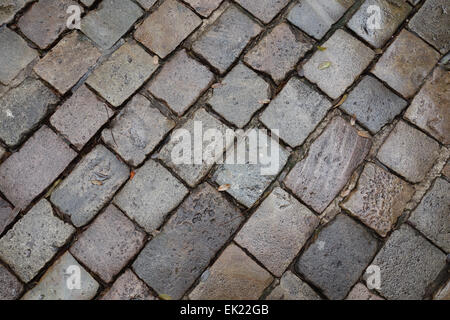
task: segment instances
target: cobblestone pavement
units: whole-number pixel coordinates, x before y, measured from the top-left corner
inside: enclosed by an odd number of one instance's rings
[[[0,299],[449,299],[450,207],[450,64],[450,2],[446,0],[74,0],[0,0]],[[266,128],[279,143],[281,168],[274,175],[261,175],[258,165],[209,163],[190,165],[173,162],[174,132],[181,128],[194,133],[196,121],[201,121],[205,130]],[[68,28],[68,19],[76,24],[78,7],[82,18],[79,29]]]

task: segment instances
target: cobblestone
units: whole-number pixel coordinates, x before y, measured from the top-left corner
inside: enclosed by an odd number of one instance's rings
[[[224,0],[187,0],[184,2],[186,2],[192,6],[197,12],[198,13],[204,17],[208,17],[215,10],[216,10],[223,1]]]
[[[384,299],[373,293],[369,291],[367,287],[363,284],[361,283],[357,283],[353,288],[347,297],[346,300],[384,300]]]
[[[6,0],[0,4],[0,25],[11,22],[14,18],[15,15],[29,3],[33,1],[34,0]]]
[[[102,296],[101,300],[155,300],[155,299],[146,285],[128,268],[114,283],[112,287]]]
[[[0,197],[0,233],[1,235],[8,225],[12,223],[16,216],[18,212],[14,211],[10,204]]]
[[[238,3],[256,17],[262,21],[267,24],[267,23],[271,22],[276,15],[289,3],[289,0],[262,0],[258,1],[246,0],[237,0],[237,4]]]
[[[12,300],[17,299],[23,289],[22,285],[16,277],[2,265],[0,263],[0,300],[4,301],[7,300]]]
[[[290,271],[288,271],[281,277],[279,285],[275,287],[269,295],[268,294],[267,300],[321,300],[320,296],[309,286]]]

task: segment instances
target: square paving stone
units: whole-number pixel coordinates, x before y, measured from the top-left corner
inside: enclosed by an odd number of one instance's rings
[[[147,232],[151,233],[160,227],[168,213],[177,207],[188,193],[188,189],[180,182],[166,169],[161,165],[155,161],[149,159],[136,173],[133,179],[127,183],[127,184],[115,198],[114,203],[126,213],[131,218],[144,228]]]
[[[0,83],[7,85],[26,67],[35,59],[38,57],[38,53],[27,45],[27,43],[19,35],[8,28],[6,27],[0,29],[0,43],[2,44],[0,47]],[[1,18],[1,5],[0,3],[0,20]]]
[[[385,82],[391,87],[406,98],[412,97],[420,87],[425,78],[431,71],[439,59],[439,53],[421,39],[410,32],[406,30],[402,30],[398,37],[394,41],[385,52],[373,69],[372,73]]]
[[[236,0],[240,5],[266,24],[273,20],[273,19],[289,2],[289,0],[257,0],[259,1],[251,0]]]
[[[136,43],[132,42],[128,42],[123,45],[116,51],[90,75],[86,82],[91,87],[101,95],[105,99],[115,107],[118,107],[146,82],[158,67],[154,62],[153,57]]]
[[[288,20],[293,24],[311,36],[317,39],[321,39],[326,34],[333,24],[337,22],[354,3],[354,0],[301,0],[289,13]]]
[[[142,16],[143,12],[141,8],[131,0],[103,0],[101,2],[96,10],[92,11],[81,20],[81,31],[100,46],[102,49],[109,49],[127,32],[138,19]]]
[[[66,12],[71,5],[75,5],[79,6],[77,2],[72,0],[62,0],[58,1],[50,0],[40,0],[33,5],[18,21],[18,26],[23,34],[42,49],[46,48],[50,45],[67,29],[67,21],[70,15]],[[80,12],[84,12],[82,8]]]
[[[0,258],[8,264],[12,269],[24,282],[28,282],[34,278],[38,273],[66,242],[75,230],[72,226],[64,222],[56,217],[49,202],[45,200],[41,200],[6,233],[0,240]]]
[[[198,54],[208,61],[214,68],[218,69],[220,73],[225,73],[242,52],[249,42],[262,31],[261,27],[255,22],[233,5],[231,5],[200,37],[193,45],[192,49]]]
[[[340,107],[350,115],[356,116],[357,120],[367,127],[371,133],[375,134],[376,133],[387,124],[393,121],[395,117],[399,115],[408,103],[403,99],[395,94],[387,88],[378,80],[371,76],[365,76],[359,84],[350,93],[346,101]]]
[[[406,205],[414,194],[414,189],[408,184],[394,175],[369,162],[365,167],[360,177],[356,191],[341,205],[368,226],[384,237],[393,227],[405,208]]]
[[[13,300],[17,299],[23,289],[23,285],[20,282],[10,271],[0,264],[0,300],[2,301],[9,300]]]
[[[0,197],[0,233],[1,235],[8,225],[12,223],[19,212],[14,210],[10,204]]]
[[[348,27],[370,44],[377,48],[381,48],[388,41],[412,10],[411,6],[403,0],[365,0],[361,7],[355,13],[347,24]],[[373,6],[379,7],[380,13],[378,22],[379,24],[379,28],[372,28],[368,26],[369,20],[374,15]]]
[[[8,23],[12,21],[17,13],[29,3],[33,1],[34,0],[3,0],[0,4],[0,26],[6,23]]]
[[[296,270],[303,275],[310,281],[322,290],[327,297],[334,300],[340,300],[345,298],[352,287],[360,277],[364,270],[368,265],[377,251],[377,240],[363,227],[345,215],[341,214],[334,220],[327,225],[319,234],[312,245],[303,253],[296,264]]]
[[[216,10],[223,1],[224,0],[186,0],[184,1],[193,7],[196,11],[196,12],[200,14],[201,16],[206,17],[210,16],[213,11]]]
[[[324,96],[298,78],[293,77],[289,81],[275,99],[270,104],[261,116],[261,121],[272,130],[276,129],[280,131],[280,138],[292,147],[296,147],[302,144],[309,135],[322,120],[328,111],[332,106],[331,102]]]
[[[251,50],[245,56],[244,61],[255,69],[269,74],[276,83],[280,83],[295,66],[298,62],[312,47],[312,40],[293,27],[286,23],[282,23],[272,30]]]
[[[152,294],[147,286],[128,268],[114,283],[112,287],[102,296],[101,300],[155,300],[155,298]]]
[[[40,130],[35,133],[24,145],[19,152],[12,154],[0,167],[0,189],[7,198],[15,206],[21,208],[25,208],[33,199],[44,191],[64,170],[77,155],[63,140],[47,127],[43,126]]]
[[[79,264],[69,252],[67,252],[59,258],[46,272],[35,287],[29,291],[23,296],[22,300],[90,300],[96,295],[99,285],[95,279]],[[79,274],[81,287],[72,289],[69,287],[70,281],[70,277],[74,274]]]
[[[97,61],[101,55],[100,51],[84,36],[80,32],[74,31],[60,41],[34,68],[34,71],[43,79],[52,85],[59,93],[64,94],[72,88],[82,77]]]
[[[422,181],[439,156],[440,148],[439,144],[434,140],[423,133],[402,121],[400,121],[391,133],[380,149],[377,158],[384,164],[408,180],[414,183]]]
[[[438,178],[435,182],[431,190],[426,194],[417,208],[413,212],[409,220],[412,225],[428,238],[448,253],[450,252],[450,221],[449,217],[450,209],[450,183],[443,179]]]
[[[84,146],[110,118],[115,114],[108,106],[97,98],[98,97],[83,84],[63,105],[60,106],[50,119],[51,124],[57,130],[80,151]]]
[[[80,235],[70,249],[70,251],[76,258],[107,283],[112,281],[113,277],[121,271],[127,264],[138,252],[144,244],[145,234],[141,231],[137,230],[134,224],[116,208],[110,204],[103,213],[99,215],[91,225]]]
[[[234,239],[238,244],[246,249],[275,275],[280,277],[287,268],[311,235],[319,223],[319,219],[313,213],[285,191],[280,188],[276,188],[264,201],[237,235]]]
[[[363,161],[369,152],[371,145],[370,139],[359,136],[356,129],[340,117],[335,117],[318,139],[311,145],[308,156],[297,164],[288,175],[285,181],[286,186],[294,192],[300,199],[319,213],[323,212],[342,189],[350,178],[354,171]]]
[[[450,80],[450,72],[440,68],[436,68],[432,76],[425,84],[415,97],[405,114],[405,118],[427,132],[441,142],[446,145],[450,144],[450,92],[449,88]]]
[[[184,49],[175,55],[169,62],[165,64],[161,71],[147,86],[147,90],[156,97],[164,101],[176,114],[181,115],[187,111],[210,85],[214,79],[213,73],[205,66],[188,56]]]
[[[317,84],[319,88],[332,98],[336,99],[343,94],[346,90],[368,66],[375,55],[373,51],[358,40],[343,30],[339,29],[322,46],[327,49],[323,51],[318,50],[303,67],[305,77],[312,82]]]
[[[422,38],[439,50],[443,54],[447,53],[450,49],[450,35],[449,31],[450,27],[450,22],[449,15],[450,5],[448,1],[444,0],[427,0],[420,9],[414,16],[409,23],[409,28],[416,33]]]
[[[393,233],[375,258],[372,264],[380,268],[381,276],[381,289],[377,290],[386,298],[392,300],[417,300],[423,298],[429,285],[436,279],[438,275],[446,266],[446,255],[420,235],[405,223],[401,228]]]
[[[137,0],[137,4],[138,2],[144,9],[148,10],[158,1],[156,0]]]
[[[166,294],[175,299],[180,299],[188,289],[201,274],[221,247],[227,242],[237,229],[244,219],[238,209],[234,207],[213,188],[205,183],[199,187],[190,195],[166,224],[162,232],[147,244],[134,263],[133,268],[137,275],[160,294]]]
[[[139,41],[153,52],[162,58],[164,58],[169,54],[201,24],[202,20],[193,12],[183,4],[176,0],[165,0],[163,4],[144,21],[137,29],[134,35],[135,39]]]
[[[263,106],[262,102],[266,100],[270,99],[271,93],[269,84],[250,69],[240,62],[237,66],[232,69],[222,81],[220,86],[214,89],[213,95],[208,101],[214,110],[230,122],[241,128],[245,126],[251,119],[254,113]]]
[[[280,283],[273,290],[266,299],[270,300],[321,300],[320,296],[307,284],[296,276],[291,271],[287,271],[280,280]]]
[[[86,225],[98,212],[102,208],[109,202],[116,192],[129,177],[130,171],[128,167],[117,159],[117,157],[102,145],[98,145],[86,156],[82,160],[65,180],[59,184],[57,188],[51,195],[51,202],[64,214],[69,216],[74,225],[78,227]]]
[[[346,299],[347,300],[360,300],[358,301],[365,300],[384,300],[384,299],[377,295],[369,291],[367,287],[363,284],[361,283],[357,283],[350,292]]]
[[[272,283],[273,277],[243,252],[240,248],[231,243],[225,250],[218,259],[202,276],[199,283],[194,289],[188,297],[192,300],[258,300],[266,287]]]

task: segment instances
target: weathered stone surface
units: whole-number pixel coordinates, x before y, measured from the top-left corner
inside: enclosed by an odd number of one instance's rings
[[[16,13],[18,12],[23,8],[29,3],[33,1],[34,0],[3,0],[0,4],[0,26],[13,20]]]
[[[95,94],[83,85],[64,104],[60,106],[50,119],[52,126],[68,140],[80,151],[84,146],[110,118],[115,114],[106,104],[99,100]]]
[[[44,125],[40,130],[35,133],[24,145],[19,152],[12,154],[0,167],[0,189],[7,198],[15,206],[21,208],[25,208],[33,199],[44,191],[64,170],[76,156],[76,153],[59,137],[51,130]]]
[[[378,78],[384,81],[391,87],[401,94],[406,98],[412,97],[417,91],[427,75],[429,74],[439,58],[439,53],[419,38],[407,30],[402,30],[398,37],[394,41],[385,52],[375,66],[372,71]]]
[[[391,230],[402,213],[406,205],[414,193],[414,189],[408,184],[394,175],[369,162],[365,167],[360,177],[356,191],[341,205],[368,226],[375,230],[379,234],[384,237]]]
[[[355,13],[346,25],[358,35],[376,48],[381,48],[388,41],[412,10],[411,6],[403,0],[365,0],[361,7]],[[378,22],[379,26],[372,28],[368,25],[370,17],[377,13],[372,9],[372,5],[378,7],[380,13]]]
[[[138,252],[144,244],[145,234],[137,229],[131,221],[126,217],[114,206],[110,205],[77,239],[70,249],[70,251],[76,258],[107,283],[111,281],[115,275],[119,273],[126,265]]]
[[[0,144],[0,163],[1,161],[4,157],[6,157],[7,153],[7,152]]]
[[[448,1],[444,0],[427,0],[424,4],[414,16],[409,23],[409,28],[435,47],[443,54],[447,53],[450,49],[450,35],[449,31],[450,27],[448,12],[450,8]]]
[[[319,88],[332,98],[335,99],[342,95],[345,91],[368,66],[375,55],[373,51],[358,40],[339,28],[322,46],[328,49],[323,51],[318,50],[303,67],[305,77],[312,82],[317,84]]]
[[[323,212],[345,185],[351,176],[353,172],[362,162],[368,153],[371,146],[371,140],[360,136],[354,128],[342,118],[336,117],[328,126],[322,135],[311,145],[308,156],[296,165],[289,174],[285,181],[286,186],[290,189],[303,201],[319,213]]]
[[[71,173],[57,188],[51,195],[51,202],[64,214],[70,217],[74,225],[78,227],[87,224],[112,197],[121,186],[129,177],[129,170],[127,166],[118,160],[114,154],[113,154],[102,145],[98,145],[83,159]]]
[[[295,77],[290,79],[283,89],[264,112],[261,117],[261,121],[269,128],[279,130],[280,138],[292,147],[301,145],[324,117],[332,105],[324,96],[298,78]]]
[[[142,86],[158,67],[154,62],[153,57],[149,54],[137,44],[133,42],[127,42],[116,51],[100,66],[91,74],[86,83],[99,93],[99,94],[115,107],[119,106],[137,90]]]
[[[220,71],[220,73],[225,73],[242,52],[250,40],[258,35],[262,31],[261,27],[238,9],[235,6],[231,5],[215,22],[211,27],[207,29],[193,45],[192,48],[195,52],[203,57],[214,67]]]
[[[167,64],[165,64],[161,71],[148,86],[146,89],[156,97],[165,101],[172,110],[179,115],[183,115],[209,86],[212,82],[214,78],[213,73],[206,67],[188,56],[184,49],[175,55]]]
[[[408,103],[403,99],[395,94],[387,88],[378,80],[371,76],[365,76],[362,80],[353,90],[349,95],[347,99],[341,107],[344,110],[350,115],[354,116],[373,133],[377,133],[383,126],[393,121],[394,118],[401,113]]]
[[[2,234],[6,227],[11,223],[12,223],[15,218],[19,212],[18,211],[14,211],[10,204],[0,197],[0,234]]]
[[[134,35],[135,39],[139,41],[153,52],[162,58],[164,58],[169,54],[201,24],[202,20],[188,8],[177,0],[167,0],[154,12],[139,26]]]
[[[137,275],[160,294],[167,294],[174,299],[179,299],[200,275],[217,252],[233,234],[243,220],[241,213],[229,203],[215,190],[209,184],[204,184],[193,192],[166,224],[162,232],[147,244],[134,263],[133,268]]]
[[[143,13],[140,7],[131,0],[103,0],[95,11],[92,11],[81,20],[81,31],[100,46],[102,49],[107,49],[113,46],[131,27]]]
[[[176,178],[172,176],[168,170],[154,160],[148,160],[141,168],[137,170],[135,177],[130,181],[127,184],[115,198],[114,203],[126,213],[131,218],[144,228],[147,232],[151,233],[160,227],[168,213],[177,207],[188,193],[187,188],[180,182]]]
[[[312,245],[303,253],[296,264],[296,270],[321,289],[328,298],[337,300],[345,298],[352,287],[361,275],[372,259],[376,252],[377,248],[377,241],[366,229],[345,215],[341,214],[333,221],[328,224],[319,234]]]
[[[0,69],[0,83],[7,85],[26,67],[35,59],[38,57],[38,53],[27,45],[27,44],[19,35],[8,28],[6,27],[0,29],[0,43],[2,44],[0,47],[0,65],[2,66]],[[1,16],[1,9],[0,14]]]
[[[438,143],[420,131],[402,121],[400,121],[396,126],[382,146],[377,156],[380,161],[390,168],[410,181],[414,183],[422,181],[439,156],[440,147]]]
[[[270,22],[289,2],[289,0],[260,0],[256,1],[252,0],[236,0],[240,5],[266,24]]]
[[[193,300],[257,300],[262,294],[265,288],[270,285],[273,280],[272,276],[244,253],[240,248],[231,243],[225,250],[214,264],[202,276],[199,283],[194,289],[188,297]]]
[[[450,183],[442,179],[438,178],[435,182],[433,188],[426,194],[417,208],[413,212],[409,220],[412,225],[428,238],[448,253],[450,252],[450,221],[449,217],[450,209]]]
[[[87,7],[91,7],[94,3],[97,0],[81,0],[79,1]],[[138,2],[141,1],[146,1],[144,0],[138,0]]]
[[[276,27],[268,34],[251,50],[245,56],[244,60],[255,69],[269,74],[276,83],[280,83],[295,66],[301,57],[312,48],[312,40],[286,23],[282,23]]]
[[[70,253],[67,252],[57,260],[54,265],[49,268],[36,286],[25,294],[22,299],[25,300],[90,300],[96,295],[99,285],[92,277],[74,258]],[[79,270],[81,289],[73,289],[69,288],[68,283],[70,283],[69,277],[73,274],[75,268]]]
[[[425,84],[418,94],[415,97],[410,106],[405,114],[405,118],[424,130],[444,144],[450,144],[450,92],[449,88],[450,80],[450,72],[441,68],[436,68],[431,78]]]
[[[446,300],[446,301],[450,300],[450,280],[448,280],[446,284],[439,289],[435,294],[433,298],[433,300]]]
[[[280,188],[276,188],[264,201],[237,235],[234,240],[242,247],[246,249],[275,275],[280,277],[287,268],[311,235],[319,223],[319,219],[313,213],[285,191]]]
[[[155,4],[157,0],[137,0],[137,1],[144,9],[148,10]]]
[[[192,6],[200,15],[204,17],[208,17],[214,10],[216,10],[223,1],[224,0],[188,0],[184,1],[186,2]]]
[[[384,300],[384,299],[377,295],[369,291],[367,287],[363,284],[361,283],[357,283],[353,288],[348,295],[346,299],[347,300]]]
[[[155,300],[148,287],[128,268],[114,283],[112,287],[102,296],[101,300]]]
[[[276,286],[266,299],[269,300],[321,300],[320,296],[309,286],[290,271],[287,271],[280,280],[280,284]]]
[[[74,31],[59,42],[34,68],[34,71],[43,79],[52,85],[59,93],[64,94],[72,88],[81,78],[97,61],[101,55],[100,51],[85,37],[76,31]]]
[[[49,202],[45,200],[41,200],[23,217],[0,240],[0,256],[24,282],[28,282],[34,278],[37,274],[65,243],[74,231],[73,227],[54,216],[52,208]]]
[[[385,245],[377,255],[372,265],[380,267],[381,277],[381,288],[379,292],[388,299],[403,300],[415,300],[423,298],[427,288],[436,278],[440,272],[446,265],[446,255],[431,244],[405,223],[401,228],[392,234]]]
[[[128,163],[134,166],[140,165],[145,159],[155,148],[170,130],[175,126],[175,122],[167,118],[148,100],[143,96],[137,93],[127,105],[113,121],[109,129],[105,129],[102,133],[102,138],[105,143],[116,152]]]
[[[222,81],[221,85],[214,89],[214,93],[208,102],[214,110],[230,122],[241,128],[245,126],[250,120],[254,113],[262,107],[265,100],[269,99],[271,94],[269,84],[260,77],[253,71],[240,62],[237,66],[232,69]]]
[[[22,285],[17,278],[2,265],[0,264],[0,301],[8,300],[12,300],[17,299],[23,289]]]
[[[450,179],[450,162],[447,162],[446,166],[443,168],[442,172],[443,176],[448,177],[446,178]]]
[[[333,24],[337,22],[354,2],[354,0],[302,0],[291,10],[288,16],[288,20],[293,24],[310,35],[317,39],[321,39],[326,34]]]

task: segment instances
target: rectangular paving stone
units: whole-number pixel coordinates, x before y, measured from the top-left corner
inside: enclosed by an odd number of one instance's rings
[[[194,289],[188,297],[192,300],[257,300],[262,294],[265,288],[269,286],[273,281],[273,277],[243,252],[240,248],[231,243],[225,250],[218,259],[202,276],[199,283]]]
[[[160,57],[164,58],[179,46],[179,44],[185,39],[202,23],[202,19],[183,4],[176,0],[165,0],[159,8],[154,12],[139,26],[134,34],[134,38]]]
[[[312,47],[313,41],[295,28],[286,23],[281,23],[273,29],[251,50],[244,56],[244,61],[255,69],[269,74],[276,83],[280,83],[295,66],[298,62]]]
[[[12,223],[19,212],[17,210],[13,210],[12,206],[2,198],[0,196],[0,234],[2,234],[8,225]]]
[[[75,230],[72,226],[64,222],[56,217],[49,202],[44,199],[39,202],[24,216],[0,239],[0,258],[8,264],[12,269],[24,282],[28,282],[34,278],[38,273],[66,242]]]
[[[181,116],[188,110],[210,85],[214,79],[213,73],[205,66],[188,56],[184,49],[176,54],[169,62],[164,65],[160,73],[151,81],[147,87],[147,91],[159,99],[163,100],[176,114]]]
[[[400,121],[391,133],[380,149],[377,156],[381,162],[408,180],[414,183],[422,181],[435,162],[439,158],[440,147],[438,143],[420,131],[407,124],[403,121]]]
[[[158,64],[155,64],[152,56],[150,55],[136,43],[132,42],[127,42],[116,51],[91,74],[87,80],[86,83],[96,91],[114,107],[118,107],[146,82],[158,67]]]
[[[281,277],[282,275],[319,224],[319,219],[313,213],[285,191],[277,187],[263,202],[236,236],[235,241],[242,247],[246,249],[267,268],[276,276]]]
[[[141,231],[137,230],[134,224],[116,208],[110,204],[95,220],[77,239],[70,249],[71,254],[103,280],[108,283],[112,281],[115,275],[117,275],[138,252],[144,244],[145,234]]]
[[[4,266],[0,264],[0,301],[10,300],[14,300],[18,298],[23,289],[23,286],[17,278]]]
[[[193,7],[196,11],[199,14],[204,17],[206,17],[210,16],[213,11],[216,10],[223,1],[224,0],[186,0],[184,1]]]
[[[23,8],[29,3],[33,1],[34,0],[3,0],[0,4],[0,26],[13,20],[17,12],[18,12]]]
[[[446,145],[450,144],[450,92],[449,88],[450,80],[450,72],[442,68],[437,67],[430,78],[415,97],[410,106],[407,110],[404,117],[408,120],[427,132],[441,142]]]
[[[322,120],[328,111],[332,106],[331,102],[327,100],[327,98],[300,79],[293,76],[278,95],[270,104],[260,117],[261,121],[269,128],[273,130],[275,129],[279,130],[280,138],[292,147],[296,147],[302,144],[306,140],[309,135]]]
[[[397,37],[384,53],[371,72],[385,82],[404,97],[409,98],[414,95],[439,59],[439,53],[422,40],[410,32],[404,29]]]
[[[136,173],[133,179],[127,183],[127,184],[115,198],[114,203],[149,233],[153,232],[161,226],[167,214],[177,207],[188,193],[188,189],[180,182],[166,169],[154,160],[148,160]]]
[[[22,298],[22,300],[90,300],[96,295],[99,285],[95,279],[79,264],[69,252],[66,252],[49,268],[34,288],[27,292]],[[79,271],[81,288],[72,288],[69,287],[71,274],[72,275]]]
[[[369,291],[367,287],[363,284],[361,283],[357,283],[350,292],[346,299],[347,300],[357,300],[361,301],[366,300],[384,300],[384,299],[377,295]]]
[[[62,94],[68,92],[97,61],[101,55],[100,51],[85,37],[81,33],[74,31],[62,39],[33,69],[40,77],[49,83]]]
[[[289,2],[289,0],[260,0],[256,1],[252,0],[237,0],[236,2],[238,3],[256,17],[262,21],[266,24],[273,20],[273,19]]]
[[[439,178],[435,182],[432,188],[424,197],[421,202],[411,215],[409,222],[418,230],[437,245],[448,253],[450,252],[450,221],[449,217],[450,209],[450,183],[443,179]]]
[[[102,130],[102,138],[105,143],[116,152],[128,163],[134,166],[140,165],[145,159],[155,148],[166,135],[175,125],[174,121],[166,117],[154,106],[154,102],[150,102],[147,98],[137,93],[132,99],[112,122],[110,128]]]
[[[137,0],[137,4],[138,2],[144,9],[148,10],[155,4],[157,0]]]
[[[257,36],[262,31],[261,27],[233,5],[231,5],[200,37],[194,43],[191,49],[208,61],[214,68],[218,69],[220,73],[225,73],[242,52],[250,40]]]
[[[357,282],[364,270],[371,261],[377,250],[377,240],[363,227],[344,214],[340,214],[323,229],[322,229],[312,245],[306,249],[297,262],[295,266],[296,270],[324,292],[323,293],[329,298],[335,300],[340,300],[345,298],[353,285]]]
[[[68,140],[80,151],[84,146],[110,118],[114,115],[114,111],[110,109],[107,105],[98,99],[97,96],[84,85],[83,85],[62,105],[60,106],[50,119],[51,125]]]
[[[141,8],[131,0],[102,0],[97,9],[88,13],[81,21],[81,31],[96,43],[103,49],[109,49],[127,32],[138,19],[142,16],[143,12]]]
[[[270,98],[271,94],[270,87],[268,83],[254,72],[243,64],[239,62],[226,76],[222,81],[220,86],[214,89],[213,94],[207,102],[211,107],[228,121],[240,128],[244,127],[251,119],[254,113],[262,107],[262,103]]]
[[[358,135],[356,129],[340,117],[335,117],[318,139],[311,145],[308,156],[297,164],[288,175],[285,181],[286,186],[290,189],[304,202],[310,206],[319,213],[323,212],[342,189],[350,178],[356,168],[362,163],[369,151],[371,146],[371,140]]]
[[[133,264],[133,268],[137,275],[159,294],[166,294],[175,299],[180,299],[186,291],[202,273],[217,252],[235,232],[243,220],[241,213],[226,200],[213,188],[207,184],[203,184],[190,195],[166,224],[161,233],[148,243]]]
[[[35,133],[24,145],[19,151],[11,155],[0,167],[0,189],[10,202],[15,206],[21,208],[25,208],[31,201],[45,190],[64,170],[77,155],[63,140],[47,127],[43,126],[40,130]]]
[[[106,300],[110,301],[117,300],[155,300],[155,298],[152,294],[147,286],[128,268],[114,283],[112,287],[101,297],[101,300]]]
[[[346,201],[341,206],[349,211],[355,216],[368,226],[384,237],[394,226],[400,216],[401,216],[406,205],[414,194],[414,189],[408,184],[394,175],[369,162],[365,167],[359,179],[358,185],[356,189]]]
[[[358,121],[368,128],[371,133],[375,134],[387,124],[393,121],[395,117],[399,115],[408,103],[403,99],[395,94],[387,88],[378,80],[370,75],[364,77],[361,81],[350,93],[346,101],[340,107],[350,115],[355,116]]]
[[[129,168],[124,164],[113,154],[102,145],[98,145],[86,156],[82,159],[68,177],[61,182],[51,196],[51,201],[61,212],[69,217],[74,225],[78,227],[86,225],[111,199],[124,182],[129,178],[130,172]]]
[[[381,276],[381,289],[377,290],[385,297],[390,300],[417,300],[423,298],[429,285],[436,279],[438,275],[446,266],[446,255],[411,228],[407,224],[403,224],[400,229],[394,232],[380,251],[375,258],[372,264],[380,268]]]
[[[309,300],[307,301],[316,300],[321,300],[320,296],[307,284],[296,276],[291,271],[287,271],[280,280],[280,282],[267,297],[266,300]]]
[[[369,65],[375,54],[371,49],[349,34],[341,29],[338,29],[322,46],[328,49],[323,51],[317,50],[311,58],[303,67],[305,77],[312,82],[317,84],[319,88],[332,98],[336,99],[343,94],[346,90]]]

